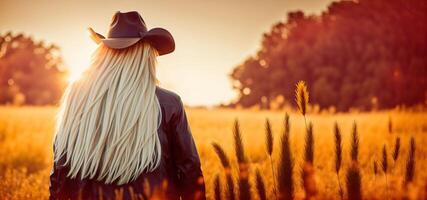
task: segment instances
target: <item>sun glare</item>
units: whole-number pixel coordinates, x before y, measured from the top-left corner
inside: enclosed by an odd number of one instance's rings
[[[71,83],[79,79],[80,79],[81,75],[82,75],[82,71],[78,70],[80,71],[75,70],[71,72],[67,79],[69,84],[70,83]]]

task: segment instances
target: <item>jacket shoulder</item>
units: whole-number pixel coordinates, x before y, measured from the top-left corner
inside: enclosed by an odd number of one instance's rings
[[[181,106],[182,102],[181,101],[181,97],[177,94],[176,93],[166,89],[160,87],[156,87],[156,94],[158,98],[160,104],[167,105],[172,105]]]

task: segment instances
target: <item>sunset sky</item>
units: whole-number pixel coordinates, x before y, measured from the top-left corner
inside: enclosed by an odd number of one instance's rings
[[[95,31],[106,34],[112,15],[117,11],[138,11],[143,16],[148,28],[161,27],[168,29],[174,37],[176,42],[176,49],[174,53],[159,58],[158,78],[161,86],[176,92],[180,95],[185,103],[189,105],[212,105],[229,102],[235,98],[228,75],[234,66],[240,63],[247,57],[254,54],[260,43],[262,34],[270,29],[271,25],[285,19],[287,11],[302,10],[307,14],[319,13],[325,9],[331,0],[227,0],[205,1],[201,0],[137,1],[124,0],[118,1],[78,1],[0,0],[0,34],[9,31],[26,33],[37,39],[57,44],[61,48],[65,63],[69,67],[73,77],[77,76],[87,67],[91,54],[96,47],[88,36],[87,28],[92,27]]]

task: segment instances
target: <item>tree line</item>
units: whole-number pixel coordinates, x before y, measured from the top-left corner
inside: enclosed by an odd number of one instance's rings
[[[36,41],[32,38],[23,34],[13,34],[11,31],[0,35],[0,104],[9,104],[20,105],[24,104],[33,105],[44,105],[58,103],[66,84],[66,77],[67,73],[64,67],[59,47],[52,44],[47,44],[43,41]]]
[[[230,76],[232,80],[232,87],[239,93],[239,98],[229,106],[251,107],[256,106],[267,109],[273,106],[280,108],[294,102],[293,88],[298,80],[304,80],[307,84],[313,97],[312,102],[322,108],[334,108],[339,111],[347,111],[352,108],[364,110],[390,108],[400,105],[412,106],[418,104],[425,104],[427,97],[427,25],[427,3],[422,0],[361,0],[332,2],[325,11],[318,15],[307,15],[300,11],[290,12],[287,16],[287,20],[274,24],[269,32],[263,35],[260,49],[253,55],[234,68]]]

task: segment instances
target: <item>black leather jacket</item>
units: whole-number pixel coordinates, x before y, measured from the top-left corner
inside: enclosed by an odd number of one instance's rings
[[[137,199],[181,199],[205,199],[205,186],[198,153],[188,124],[184,108],[181,100],[179,96],[169,91],[158,87],[156,93],[161,106],[162,118],[161,125],[158,132],[162,148],[162,158],[160,164],[157,169],[149,173],[143,173],[136,180],[124,185],[106,184],[95,180],[85,179],[84,180],[67,178],[69,167],[63,164],[65,159],[62,159],[54,164],[50,177],[50,199]]]

